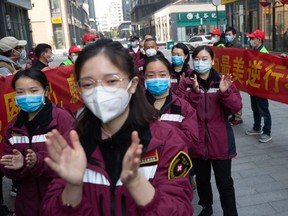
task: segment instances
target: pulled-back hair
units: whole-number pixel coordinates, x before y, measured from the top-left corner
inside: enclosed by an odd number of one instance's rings
[[[201,45],[201,46],[196,47],[192,54],[192,59],[195,59],[199,52],[203,50],[206,50],[209,54],[210,55],[212,60],[214,59],[214,53],[210,46],[205,45]]]
[[[83,65],[90,59],[98,55],[104,55],[111,63],[122,71],[127,74],[130,80],[137,75],[134,65],[133,59],[126,48],[124,48],[120,42],[114,41],[110,39],[103,38],[98,40],[94,43],[88,45],[80,52],[75,64],[75,71],[77,82],[80,78],[80,76]],[[132,118],[132,122],[143,126],[154,120],[158,118],[158,113],[151,104],[147,101],[142,88],[138,83],[135,93],[132,96],[129,104],[130,108],[130,114],[129,114]],[[77,124],[76,129],[80,134],[83,134],[85,130],[93,125],[93,127],[102,125],[100,121],[97,117],[95,123],[95,117],[89,109],[85,108],[79,117],[79,120]]]
[[[143,67],[144,74],[146,71],[147,65],[152,62],[154,62],[159,61],[163,63],[169,72],[170,75],[171,73],[171,65],[169,61],[162,55],[157,55],[149,57],[145,60],[145,63]]]
[[[40,83],[43,88],[44,89],[45,89],[49,88],[49,84],[48,80],[46,76],[42,71],[37,69],[29,68],[30,69],[22,70],[18,71],[13,78],[11,84],[13,89],[15,90],[16,86],[16,82],[19,78],[23,77],[27,77],[37,81]]]

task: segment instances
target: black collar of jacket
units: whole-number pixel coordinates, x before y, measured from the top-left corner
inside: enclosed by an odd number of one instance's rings
[[[160,110],[160,114],[162,114],[166,113],[168,109],[169,109],[172,104],[172,95],[170,90],[169,93],[165,100],[165,102],[163,106],[162,106]],[[154,104],[156,100],[155,98],[150,92],[146,90],[146,97],[149,103],[152,105]]]
[[[171,73],[177,77],[179,79],[182,74],[183,76],[183,72],[185,76],[187,71],[187,70],[189,66],[187,62],[184,62],[183,66],[181,71],[177,72],[175,70],[175,66],[173,63],[171,66]]]
[[[49,126],[53,119],[52,112],[52,103],[46,96],[45,100],[45,104],[39,113],[29,122],[30,124],[31,125],[38,126],[35,128],[37,132],[42,132],[46,131],[49,127]],[[24,127],[22,126],[28,122],[28,113],[22,110],[18,113],[17,119],[14,124],[14,127],[19,128]]]

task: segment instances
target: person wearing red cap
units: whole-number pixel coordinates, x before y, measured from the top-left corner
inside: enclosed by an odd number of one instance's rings
[[[211,32],[211,33],[212,38],[213,46],[221,47],[225,47],[225,40],[222,36],[222,32],[218,29],[213,29]]]
[[[82,38],[84,48],[87,44],[89,44],[95,42],[97,38],[93,35],[88,33],[86,35],[85,33],[83,37]]]
[[[251,106],[253,113],[254,120],[254,124],[252,129],[246,131],[246,135],[251,135],[249,136],[257,135],[261,135],[259,139],[259,143],[264,143],[268,142],[273,139],[272,138],[271,133],[271,128],[272,122],[270,113],[269,108],[269,104],[268,99],[259,97],[258,96],[250,95],[251,105]],[[255,30],[252,34],[247,34],[248,39],[249,37],[249,42],[253,50],[258,51],[264,53],[269,53],[267,49],[265,47],[263,43],[265,39],[265,34],[263,31],[259,30]],[[261,120],[262,116],[264,120],[264,125],[262,129],[261,126]]]
[[[82,50],[79,47],[75,46],[71,46],[68,52],[68,59],[60,64],[60,66],[64,66],[73,64],[75,63],[79,53]]]

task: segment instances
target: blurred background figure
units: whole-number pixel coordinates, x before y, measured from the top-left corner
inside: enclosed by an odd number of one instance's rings
[[[78,55],[81,50],[82,49],[76,46],[71,46],[68,52],[68,59],[61,63],[60,66],[64,66],[74,64],[76,60],[78,57]]]
[[[89,44],[94,42],[98,39],[93,35],[88,33],[86,34],[84,34],[84,36],[82,38],[83,45],[84,47]]]
[[[10,36],[9,36],[2,38],[0,41],[0,75],[5,76],[10,75],[15,73],[19,70],[21,69],[21,65],[19,64],[19,60],[22,59],[26,59],[26,51],[23,47],[27,44],[27,40],[19,40],[14,37]]]
[[[37,58],[35,52],[36,45],[37,44],[33,43],[32,48],[29,50],[28,57],[31,62],[31,65],[35,64],[37,60]]]
[[[54,59],[54,54],[52,53],[52,49],[50,45],[45,43],[40,43],[42,44],[38,44],[35,48],[35,54],[37,58],[36,62],[33,64],[31,68],[32,68],[40,70],[44,69],[45,67],[49,67],[48,63],[52,62]]]

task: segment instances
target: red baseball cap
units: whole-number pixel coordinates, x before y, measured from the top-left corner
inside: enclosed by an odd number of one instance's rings
[[[78,53],[82,50],[78,47],[76,46],[71,46],[68,52],[69,52],[69,56],[71,53]]]
[[[252,33],[251,34],[247,33],[247,35],[246,33],[247,37],[252,38],[258,38],[262,40],[263,42],[265,39],[265,33],[262,31],[258,29],[256,30]]]
[[[210,32],[212,33],[210,34],[217,35],[221,36],[222,32],[218,29],[214,29]]]
[[[91,34],[88,33],[84,35],[82,39],[83,43],[86,43],[87,41],[94,40],[97,38]]]

